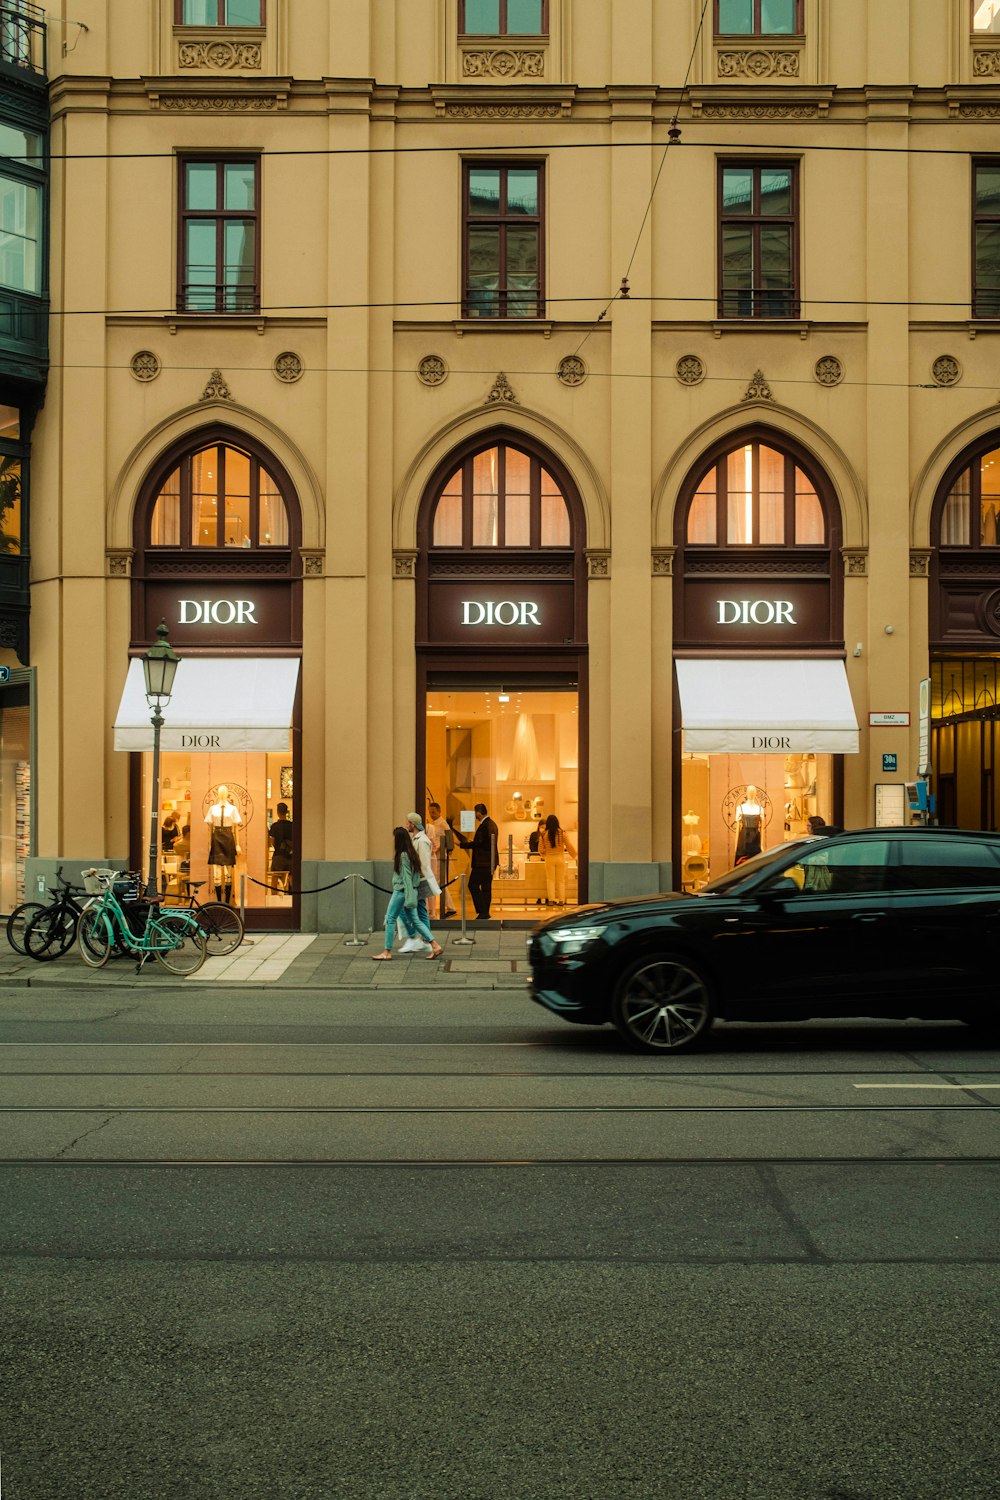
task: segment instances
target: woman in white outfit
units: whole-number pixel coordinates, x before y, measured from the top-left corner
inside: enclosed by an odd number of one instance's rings
[[[566,875],[566,854],[576,859],[576,852],[561,828],[557,816],[553,813],[548,816],[539,839],[539,850],[543,856],[546,881],[546,904],[565,905]]]

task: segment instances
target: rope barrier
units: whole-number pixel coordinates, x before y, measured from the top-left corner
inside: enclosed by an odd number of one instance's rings
[[[352,878],[351,873],[330,884],[318,888],[295,890],[276,887],[271,884],[257,880],[253,877],[245,877],[252,883],[270,891],[275,894],[298,896],[321,893],[335,888]]]

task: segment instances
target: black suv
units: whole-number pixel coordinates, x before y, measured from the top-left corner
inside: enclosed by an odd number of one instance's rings
[[[714,1020],[783,1021],[820,1017],[946,1018],[993,1026],[1000,1015],[997,997],[997,958],[1000,935],[1000,834],[916,827],[870,829],[792,841],[764,852],[691,895],[667,894],[584,907],[541,924],[529,937],[532,999],[569,1021],[595,1025],[612,1022],[632,1048],[671,1053],[694,1046],[706,1036]]]

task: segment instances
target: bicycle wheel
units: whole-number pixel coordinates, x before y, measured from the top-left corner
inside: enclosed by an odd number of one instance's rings
[[[96,968],[103,967],[107,962],[114,946],[114,936],[109,918],[100,906],[86,908],[81,915],[77,926],[78,946],[82,958],[90,966]]]
[[[244,934],[244,924],[239,914],[235,909],[220,902],[206,902],[194,910],[197,920],[206,938],[208,956],[224,956],[233,952],[242,942]]]
[[[77,914],[75,910],[60,903],[35,914],[29,921],[24,932],[24,948],[27,955],[40,962],[53,960],[68,951],[76,935]]]
[[[25,902],[14,909],[7,919],[6,928],[6,935],[11,947],[18,953],[25,954],[24,941],[24,931],[32,917],[50,909],[46,904],[37,902]]]
[[[147,934],[157,944],[173,940],[174,947],[157,946],[152,949],[158,961],[168,972],[178,975],[188,975],[198,971],[207,956],[205,936],[193,912],[177,912],[150,919]]]

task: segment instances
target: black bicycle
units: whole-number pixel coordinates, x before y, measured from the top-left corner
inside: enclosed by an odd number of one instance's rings
[[[74,940],[80,915],[91,899],[90,893],[64,879],[60,865],[55,876],[57,888],[49,904],[34,902],[23,903],[12,912],[7,921],[7,939],[16,951],[39,961],[50,961],[68,951]]]
[[[164,903],[165,909],[190,909],[196,913],[198,923],[206,938],[207,956],[221,957],[232,953],[244,939],[244,924],[238,910],[220,901],[199,902],[197,892],[205,882],[189,882],[187,900],[171,898]]]

